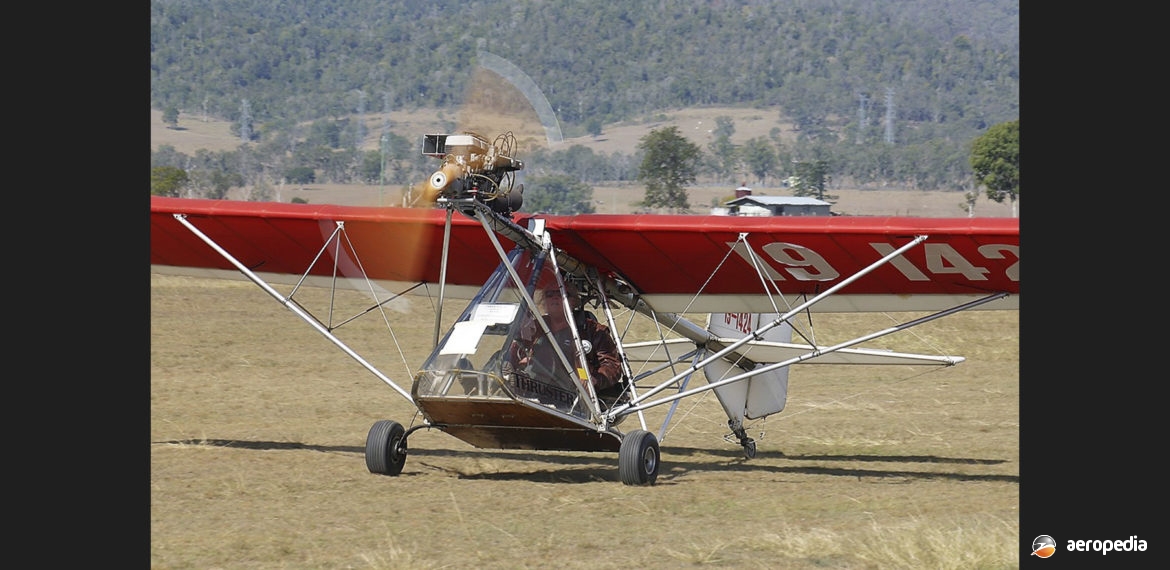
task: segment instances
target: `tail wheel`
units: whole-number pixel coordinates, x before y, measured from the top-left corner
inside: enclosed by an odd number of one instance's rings
[[[387,420],[380,420],[371,427],[367,436],[365,456],[367,468],[371,473],[395,476],[400,474],[404,465],[407,453],[407,446],[404,427],[395,421]]]
[[[658,442],[653,433],[643,430],[634,430],[622,438],[619,454],[619,472],[622,483],[628,485],[653,485],[657,479],[660,463],[660,450]]]

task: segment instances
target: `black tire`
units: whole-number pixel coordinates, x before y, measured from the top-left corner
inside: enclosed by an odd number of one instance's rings
[[[757,446],[755,441],[750,440],[744,444],[744,454],[747,459],[752,459],[756,457],[757,450]]]
[[[639,429],[626,434],[622,440],[619,453],[619,472],[622,483],[628,485],[653,485],[656,481],[660,463],[660,450],[658,442],[653,433]]]
[[[404,426],[394,421],[388,420],[379,420],[370,429],[367,438],[365,455],[367,468],[371,473],[395,476],[400,475],[406,459],[407,451]]]

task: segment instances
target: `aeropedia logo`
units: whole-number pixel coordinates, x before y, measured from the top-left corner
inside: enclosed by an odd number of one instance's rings
[[[1114,552],[1145,552],[1148,547],[1146,540],[1139,539],[1135,534],[1123,540],[1068,540],[1064,550],[1071,552],[1098,552],[1104,555]],[[1039,535],[1032,542],[1032,555],[1041,558],[1049,558],[1057,552],[1057,544],[1053,537],[1046,535]]]

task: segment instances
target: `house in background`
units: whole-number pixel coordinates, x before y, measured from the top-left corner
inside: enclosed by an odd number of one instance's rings
[[[810,197],[782,196],[752,196],[750,187],[742,186],[736,189],[736,198],[724,203],[724,207],[713,209],[713,214],[722,215],[755,216],[832,216],[830,203]]]

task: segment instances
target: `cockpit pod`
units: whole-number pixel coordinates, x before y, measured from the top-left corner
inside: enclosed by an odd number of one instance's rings
[[[482,448],[568,450],[583,449],[579,437],[592,437],[600,450],[616,449],[620,439],[599,435],[588,388],[581,343],[574,328],[557,328],[558,323],[572,320],[569,304],[561,301],[563,286],[556,274],[555,263],[544,253],[534,254],[519,247],[508,254],[508,264],[500,264],[416,374],[411,394],[430,424],[442,424],[444,430]]]

